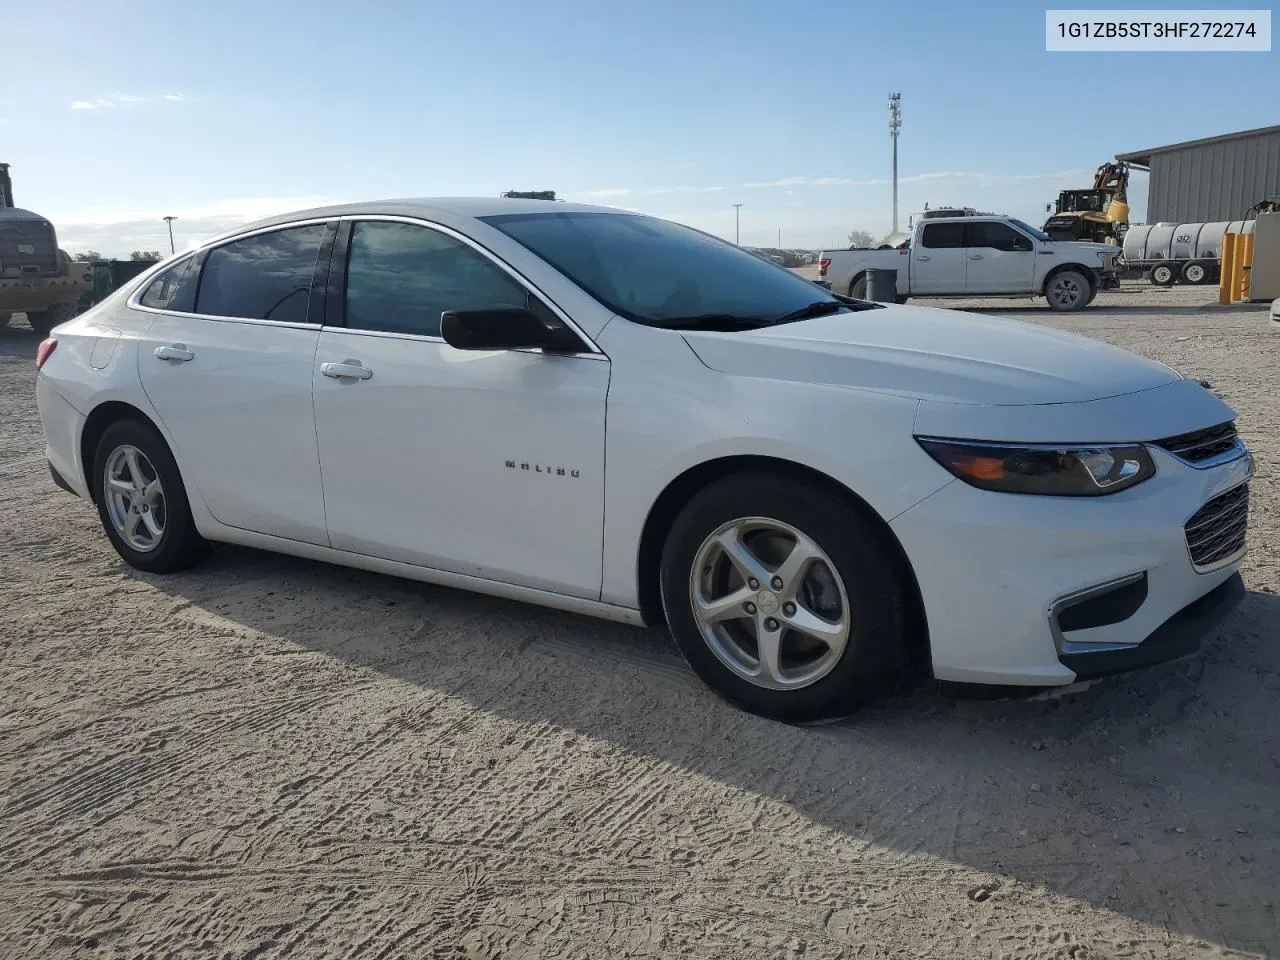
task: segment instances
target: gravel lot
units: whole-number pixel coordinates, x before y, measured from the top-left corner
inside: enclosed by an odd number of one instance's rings
[[[1246,601],[1195,659],[1108,681],[1057,701],[956,702],[926,687],[833,726],[795,730],[726,707],[692,677],[664,635],[238,548],[220,549],[203,569],[167,579],[135,574],[114,556],[89,505],[58,491],[48,477],[33,396],[35,338],[19,321],[0,333],[0,786],[0,956],[207,957],[799,958],[872,957],[1236,957],[1280,952],[1280,549],[1275,536],[1280,519],[1280,337],[1268,331],[1265,306],[1207,307],[1216,290],[1125,285],[1082,314],[1061,318],[1034,301],[963,303],[1103,337],[1208,380],[1238,410],[1242,432],[1257,454]]]

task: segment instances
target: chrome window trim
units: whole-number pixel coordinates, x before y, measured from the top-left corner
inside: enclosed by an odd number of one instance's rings
[[[558,318],[588,346],[589,350],[555,355],[564,356],[597,356],[602,359],[607,359],[607,355],[555,301],[533,282],[476,240],[455,229],[421,217],[389,214],[346,214],[338,218],[341,222],[401,222],[434,230],[458,240],[484,257],[513,279],[517,283],[540,298]],[[325,325],[325,330],[342,330],[354,333],[379,334],[415,340],[444,342],[443,338],[424,335],[404,334],[388,331],[358,331],[348,327],[332,327]],[[543,353],[540,347],[520,351]],[[549,269],[556,269],[547,263]]]
[[[374,338],[438,344],[448,346],[447,342],[440,336],[413,334],[390,331],[380,331],[356,329],[343,326],[324,325],[318,329],[327,334],[341,334],[349,336]],[[508,353],[515,352],[539,354],[550,356],[580,358],[607,362],[610,358],[602,352],[592,352],[582,351],[549,353],[542,348],[513,348],[511,349],[467,351],[477,353]]]

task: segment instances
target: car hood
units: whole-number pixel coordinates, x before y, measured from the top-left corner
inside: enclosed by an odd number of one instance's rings
[[[1106,343],[1032,323],[943,309],[891,305],[880,308],[849,312],[745,332],[683,331],[690,348],[707,367],[726,374],[843,386],[955,403],[1010,405],[1084,402],[1153,388],[1182,379],[1174,370]]]

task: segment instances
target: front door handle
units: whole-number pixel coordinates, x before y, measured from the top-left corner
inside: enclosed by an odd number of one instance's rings
[[[374,371],[365,367],[357,360],[349,359],[340,363],[326,362],[321,365],[321,373],[326,376],[337,379],[368,379],[372,377]]]
[[[154,355],[158,358],[165,360],[173,360],[186,362],[194,359],[194,353],[185,346],[185,344],[178,343],[174,344],[157,346],[154,351]]]
[[[919,261],[927,261],[931,259],[929,255],[917,255],[916,259]]]
[[[979,260],[983,259],[983,255],[971,254],[969,257],[970,260]]]

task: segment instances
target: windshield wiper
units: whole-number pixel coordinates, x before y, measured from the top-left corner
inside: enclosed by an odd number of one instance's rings
[[[663,318],[653,320],[653,325],[668,329],[706,330],[726,332],[740,331],[754,329],[770,325],[770,321],[755,316],[726,313],[707,313],[694,315]]]
[[[783,315],[771,321],[771,325],[791,322],[823,316],[843,310],[849,309],[849,305],[838,301],[825,300],[811,303],[799,309]]]

